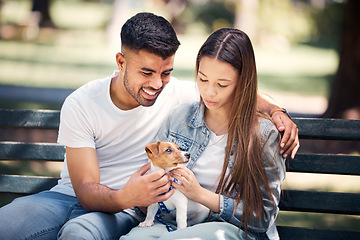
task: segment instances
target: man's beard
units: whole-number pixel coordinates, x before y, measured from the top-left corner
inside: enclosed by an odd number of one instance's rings
[[[149,100],[149,99],[144,98],[140,92],[140,91],[142,91],[141,87],[137,93],[131,89],[129,85],[129,81],[127,77],[127,70],[125,69],[124,77],[123,82],[124,82],[124,86],[128,93],[133,97],[136,102],[142,106],[147,107],[148,107],[152,106],[155,102],[157,98],[157,97],[153,99]],[[160,94],[159,92],[158,96]]]

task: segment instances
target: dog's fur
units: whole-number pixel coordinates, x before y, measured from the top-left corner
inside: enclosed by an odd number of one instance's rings
[[[179,147],[175,143],[167,142],[158,142],[149,144],[145,148],[147,155],[151,161],[151,167],[150,172],[154,172],[162,168],[167,172],[167,173],[173,169],[186,164],[190,158],[190,154],[185,152],[180,151]],[[178,190],[175,190],[174,194],[167,200],[164,203],[169,211],[173,214],[176,207],[176,215],[177,229],[181,229],[194,224],[199,223],[204,221],[208,215],[209,209],[200,204],[190,200],[182,193]],[[159,206],[155,203],[147,207],[147,215],[145,221],[139,224],[140,227],[148,227],[153,225],[153,222]]]

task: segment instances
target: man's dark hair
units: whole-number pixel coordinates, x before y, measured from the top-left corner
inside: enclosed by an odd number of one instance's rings
[[[126,22],[123,26],[121,32],[121,41],[123,46],[136,51],[141,50],[145,50],[149,52],[157,55],[165,59],[175,54],[180,44],[180,43],[172,26],[167,20],[160,16],[155,15],[151,13],[142,12],[137,14],[128,20]]]

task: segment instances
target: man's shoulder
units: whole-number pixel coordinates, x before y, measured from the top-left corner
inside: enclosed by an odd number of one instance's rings
[[[197,101],[193,101],[195,102],[189,102],[183,103],[178,106],[174,109],[174,112],[187,112],[185,113],[195,112],[197,111],[199,107],[199,102]]]
[[[159,106],[163,107],[165,105],[168,107],[174,107],[186,102],[193,102],[199,99],[199,96],[195,86],[195,83],[190,81],[183,80],[179,80],[173,77],[171,77],[171,81],[167,84],[157,100],[155,106]]]
[[[196,84],[195,81],[187,80],[180,80],[174,77],[170,78],[172,79],[171,81],[174,85],[176,87],[175,90],[183,91],[184,90],[191,91],[195,92],[196,88]]]
[[[106,78],[93,80],[85,84],[78,88],[69,95],[65,100],[63,104],[62,109],[63,110],[67,108],[82,109],[88,109],[90,104],[94,101],[99,102],[95,99],[102,96],[100,95],[108,92],[105,90],[109,87],[108,86],[109,77]]]
[[[178,78],[172,77],[169,83],[168,94],[171,94],[172,97],[177,97],[179,101],[179,103],[192,102],[193,102],[199,99],[199,94],[196,85],[194,81],[186,80],[180,80],[176,79]]]
[[[183,103],[174,108],[170,114],[171,118],[177,120],[187,119],[190,117],[191,117],[198,111],[199,107],[199,102],[194,102],[190,103]]]
[[[75,90],[75,92],[86,93],[97,93],[101,92],[102,89],[106,89],[110,83],[111,82],[109,82],[111,78],[109,77],[105,77],[107,78],[98,79],[90,81]]]
[[[107,77],[106,78],[93,80],[86,83],[78,88],[69,95],[68,98],[72,98],[76,99],[81,98],[93,97],[105,91],[108,87],[109,79],[111,78]]]

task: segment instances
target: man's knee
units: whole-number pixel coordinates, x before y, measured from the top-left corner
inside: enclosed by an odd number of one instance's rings
[[[104,239],[100,237],[102,236],[96,236],[99,234],[96,226],[95,226],[90,222],[83,218],[80,217],[73,219],[64,224],[64,225],[60,230],[58,234],[58,239],[82,239],[86,240],[97,239]]]
[[[109,214],[97,212],[93,212],[78,217],[68,221],[61,229],[58,235],[58,239],[118,239],[124,234],[128,233],[132,228],[138,224],[137,220],[125,213],[121,214]]]
[[[48,212],[44,208],[39,202],[29,200],[31,196],[26,197],[18,198],[11,203],[0,208],[0,218],[2,222],[0,226],[1,239],[22,239],[34,237],[37,237],[37,239],[46,239],[55,238],[57,232],[62,224],[50,221],[51,220],[45,217]]]

